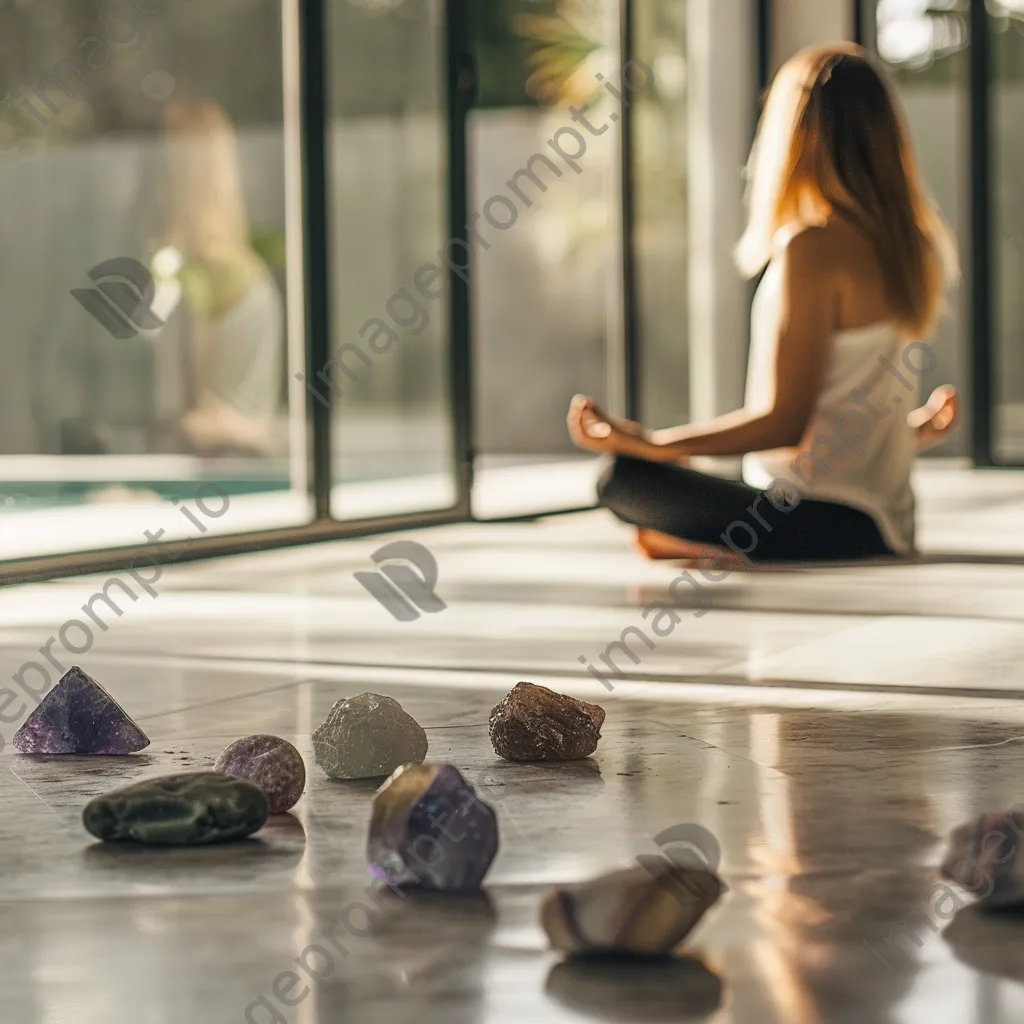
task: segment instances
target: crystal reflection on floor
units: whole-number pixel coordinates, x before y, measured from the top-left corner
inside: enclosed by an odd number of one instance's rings
[[[141,753],[117,759],[21,755],[9,745],[25,695],[2,706],[0,940],[4,1019],[26,1024],[175,1024],[179,1022],[548,1022],[708,1020],[721,1024],[932,1024],[933,1020],[1010,1024],[1024,1015],[1024,918],[986,915],[941,897],[939,868],[950,829],[976,814],[1024,800],[1024,564],[987,554],[977,534],[958,536],[947,516],[925,525],[936,541],[925,564],[735,575],[709,586],[710,609],[684,608],[679,625],[604,687],[583,668],[665,595],[679,568],[644,564],[628,550],[623,532],[599,515],[527,524],[455,527],[415,534],[437,558],[445,610],[405,622],[393,618],[352,576],[369,567],[379,538],[166,569],[155,597],[129,604],[76,660],[102,683],[154,741]],[[384,894],[381,912],[367,894],[366,839],[375,782],[330,780],[312,759],[312,734],[336,701],[368,690],[391,695],[427,730],[430,759],[455,763],[497,813],[502,845],[481,893],[458,897]],[[549,950],[537,914],[545,891],[660,853],[657,837],[689,823],[707,829],[718,841],[727,894],[703,917],[676,963],[569,962]],[[152,776],[207,768],[230,741],[259,731],[294,742],[309,768],[306,792],[295,808],[238,844],[176,850],[97,844],[81,827],[81,808],[100,793]],[[522,679],[602,705],[608,714],[593,758],[565,764],[514,764],[497,758],[486,735],[489,710]],[[103,584],[94,578],[0,591],[4,685]],[[972,487],[966,475],[956,491],[963,519],[1010,523],[1008,494]]]

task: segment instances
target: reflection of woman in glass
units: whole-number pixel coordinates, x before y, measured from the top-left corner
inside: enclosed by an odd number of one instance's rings
[[[845,44],[808,49],[790,60],[777,75],[761,124],[752,161],[750,222],[739,248],[739,264],[750,276],[767,267],[754,304],[745,408],[705,423],[652,432],[602,412],[589,397],[577,396],[568,415],[571,437],[580,447],[617,455],[599,490],[602,504],[639,529],[639,545],[650,557],[697,558],[720,555],[726,544],[748,561],[821,560],[911,554],[914,549],[914,501],[910,471],[915,453],[946,440],[958,416],[954,389],[940,386],[925,405],[911,413],[921,378],[934,368],[936,357],[922,340],[930,334],[943,301],[944,276],[955,273],[955,245],[926,194],[892,90],[861,48]],[[682,466],[691,456],[744,455],[744,483],[719,479]]]
[[[234,129],[225,113],[213,102],[200,99],[170,101],[165,112],[167,215],[161,250],[154,263],[156,278],[176,276],[190,314],[186,385],[189,400],[180,426],[190,450],[202,454],[264,454],[273,450],[275,417],[280,404],[283,355],[283,303],[267,266],[251,247]]]

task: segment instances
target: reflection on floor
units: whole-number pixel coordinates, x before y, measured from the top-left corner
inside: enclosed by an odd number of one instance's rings
[[[640,562],[619,527],[596,513],[522,524],[442,528],[415,535],[437,558],[444,611],[399,623],[354,580],[381,538],[176,567],[97,629],[89,652],[73,656],[52,644],[55,659],[80,662],[110,687],[155,741],[143,754],[123,759],[38,759],[15,754],[8,743],[18,721],[0,725],[7,744],[0,757],[0,936],[3,1019],[23,1024],[178,1024],[184,1022],[451,1024],[705,1019],[720,1024],[932,1024],[933,1020],[1009,1024],[1024,1015],[1024,921],[949,911],[934,889],[945,836],[964,817],[1024,801],[1024,477],[953,473],[929,479],[922,526],[927,558],[919,565],[740,574],[678,592],[684,605],[670,635],[655,637],[643,608],[666,597],[678,568]],[[433,758],[456,762],[498,811],[504,841],[483,896],[466,900],[410,899],[368,922],[364,846],[372,784],[330,782],[312,762],[310,735],[336,699],[369,689],[393,695],[426,726]],[[546,950],[536,908],[545,889],[658,851],[653,838],[671,825],[697,822],[718,836],[729,893],[696,930],[691,944],[723,986],[690,962],[675,968],[565,964]],[[310,760],[310,785],[296,809],[243,844],[177,853],[94,844],[79,823],[86,800],[127,780],[209,765],[230,739],[259,730],[290,737]],[[594,759],[572,765],[512,765],[496,759],[485,736],[489,708],[521,678],[602,703],[609,713]],[[90,579],[0,590],[0,641],[5,682],[44,646],[106,581]],[[618,655],[621,676],[603,668],[600,656],[630,625],[645,629],[653,648],[634,641],[638,664]],[[586,671],[579,657],[601,667],[611,691]],[[0,706],[8,720],[27,702]]]

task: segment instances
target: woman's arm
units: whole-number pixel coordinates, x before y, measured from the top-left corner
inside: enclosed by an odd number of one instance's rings
[[[723,456],[798,445],[810,419],[824,380],[838,291],[830,269],[821,229],[811,228],[791,239],[783,259],[783,294],[774,375],[774,398],[766,409],[742,409],[703,423],[650,432],[638,425],[606,415],[589,397],[577,396],[571,405],[568,424],[573,441],[582,448],[628,455],[652,461],[679,461],[696,455]]]

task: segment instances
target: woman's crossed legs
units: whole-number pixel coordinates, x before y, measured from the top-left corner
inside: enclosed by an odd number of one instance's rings
[[[726,551],[730,560],[741,559],[746,566],[762,562],[850,560],[893,555],[872,518],[862,511],[835,503],[805,499],[792,503],[741,482],[723,479],[671,464],[650,462],[617,455],[601,478],[598,488],[599,503],[625,522],[638,527],[638,542],[644,553],[653,558],[702,558],[706,563]]]

